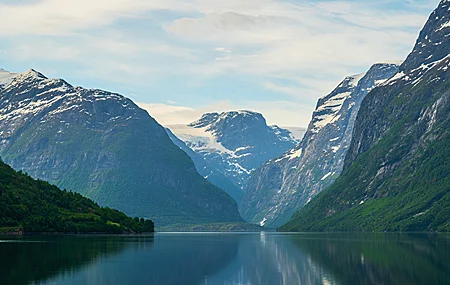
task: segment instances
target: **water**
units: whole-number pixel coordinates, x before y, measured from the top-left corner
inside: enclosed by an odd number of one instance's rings
[[[0,238],[0,285],[39,284],[59,284],[92,285],[141,284],[174,285],[194,285],[207,284],[214,285],[237,284],[253,285],[306,284],[425,284],[450,284],[450,235],[404,234],[290,234],[264,233],[234,234],[202,233],[180,234],[160,233],[153,236],[128,237],[124,236],[102,236],[22,237]]]

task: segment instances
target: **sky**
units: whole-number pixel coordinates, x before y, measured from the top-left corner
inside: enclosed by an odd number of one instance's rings
[[[39,0],[0,0],[0,68],[18,73],[33,68],[52,78],[62,78],[74,85],[90,88],[97,88],[120,93],[132,99],[164,125],[189,123],[199,118],[202,113],[246,109],[263,113],[269,123],[284,126],[307,126],[318,99],[330,92],[345,76],[365,72],[373,63],[404,59],[411,50],[420,31],[433,9],[438,6],[439,0],[361,0],[355,1],[263,0]]]

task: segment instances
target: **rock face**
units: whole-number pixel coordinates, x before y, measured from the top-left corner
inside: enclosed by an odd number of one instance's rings
[[[294,216],[288,224],[281,228],[285,230],[412,231],[450,231],[450,138],[449,134],[450,118],[450,74],[448,69],[450,64],[450,1],[442,1],[430,17],[421,33],[413,50],[394,77],[368,94],[362,103],[355,127],[351,144],[346,157],[342,176],[320,196]]]
[[[0,154],[3,160],[16,169],[24,170],[33,177],[51,182],[62,188],[71,189],[88,197],[103,205],[116,208],[132,216],[139,216],[154,219],[157,225],[184,223],[237,222],[242,221],[237,210],[237,205],[229,195],[211,184],[198,174],[191,159],[171,142],[164,129],[145,111],[139,108],[130,100],[120,95],[100,90],[90,90],[79,87],[75,87],[60,79],[49,79],[37,71],[30,70],[19,74],[12,74],[4,71],[0,72]]]
[[[259,113],[248,111],[234,111],[236,112],[213,113],[204,114],[201,119],[189,125],[176,125],[168,126],[180,141],[173,141],[184,150],[186,146],[196,154],[195,157],[190,151],[186,151],[193,159],[199,172],[210,181],[225,190],[239,201],[242,197],[251,173],[266,161],[278,156],[294,146],[299,142],[298,129],[294,132],[277,126],[268,126],[264,117]],[[240,191],[230,190],[230,185],[226,185],[222,182],[217,183],[217,173],[226,178]]]
[[[381,84],[394,75],[398,69],[398,63],[380,63],[372,66],[367,73],[346,77],[339,86],[328,95],[319,100],[308,129],[301,143],[281,156],[267,162],[254,172],[248,184],[246,194],[240,206],[241,215],[249,221],[270,227],[277,227],[287,222],[295,211],[311,201],[313,197],[328,186],[338,177],[342,170],[346,153],[350,144],[354,125],[362,100],[375,87]]]

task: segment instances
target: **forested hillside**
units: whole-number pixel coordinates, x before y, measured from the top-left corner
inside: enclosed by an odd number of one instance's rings
[[[80,194],[61,190],[55,186],[40,180],[35,180],[26,174],[14,171],[11,167],[0,161],[0,231],[23,231],[26,233],[37,232],[104,233],[132,233],[153,232],[154,226],[152,221],[137,218],[133,219],[118,211],[108,208],[103,208]]]

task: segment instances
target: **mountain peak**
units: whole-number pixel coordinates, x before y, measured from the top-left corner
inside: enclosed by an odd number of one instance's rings
[[[262,114],[260,113],[248,110],[239,110],[235,111],[232,111],[222,112],[221,115],[225,115],[227,116],[232,115],[249,116],[262,116]]]
[[[250,119],[263,120],[265,123],[265,119],[262,114],[257,112],[246,110],[239,110],[235,111],[232,111],[222,112],[219,117],[218,121],[223,120],[234,120],[236,119],[241,120],[246,119],[244,120]]]
[[[38,71],[34,69],[30,69],[26,70],[23,74],[23,75],[39,77],[40,78],[47,79],[47,77]]]
[[[256,112],[248,110],[239,110],[235,111],[228,111],[220,113],[215,112],[211,113],[207,113],[203,114],[201,118],[193,123],[189,124],[190,127],[198,128],[202,128],[216,124],[222,121],[228,121],[237,119],[241,120],[245,118],[246,119],[255,118],[253,119],[264,121],[265,124],[265,119],[261,113]]]
[[[183,144],[178,143],[181,148],[188,148],[197,155],[193,156],[196,162],[196,166],[206,172],[204,176],[229,189],[227,185],[221,184],[225,181],[217,181],[204,170],[212,167],[242,192],[245,188],[252,171],[267,161],[282,154],[296,145],[299,141],[297,133],[293,134],[290,130],[284,129],[277,126],[268,126],[262,114],[247,110],[238,110],[218,113],[206,113],[198,120],[187,126],[175,125],[170,128],[173,133]],[[205,163],[210,166],[205,167]]]
[[[220,113],[206,113],[202,115],[202,116],[199,120],[195,121],[188,125],[191,127],[198,128],[202,128],[207,126],[211,124],[217,120],[220,115],[218,114]]]
[[[449,50],[450,44],[450,25],[449,0],[442,0],[439,5],[432,13],[422,31],[421,31],[413,50],[409,55],[401,67],[399,71],[407,74],[425,65],[431,65],[438,62],[448,56],[450,52]]]
[[[373,65],[395,65],[399,66],[405,61],[403,60],[388,60],[384,61],[377,62]]]
[[[315,110],[313,114],[312,124],[310,128],[313,133],[317,133],[327,125],[331,123],[334,123],[341,118],[340,113],[345,101],[356,95],[352,93],[361,91],[361,94],[366,94],[374,88],[386,82],[386,78],[392,77],[392,72],[397,71],[399,67],[399,61],[394,62],[384,63],[374,63],[367,72],[354,75],[348,76],[329,94],[319,99]],[[348,108],[352,108],[352,106],[347,106]]]
[[[29,69],[22,73],[20,73],[14,78],[17,80],[44,80],[48,79],[46,76],[39,72],[33,69]]]

